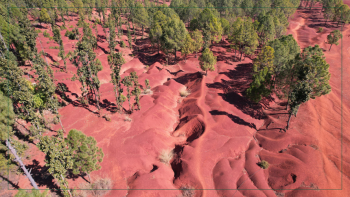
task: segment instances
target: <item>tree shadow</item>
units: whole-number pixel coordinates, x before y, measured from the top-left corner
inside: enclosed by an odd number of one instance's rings
[[[209,114],[214,115],[224,115],[228,116],[231,120],[237,124],[238,124],[242,125],[247,126],[256,130],[257,129],[255,124],[253,123],[249,123],[238,117],[223,111],[213,110],[209,112],[211,113]]]
[[[72,99],[68,98],[70,97],[66,95],[66,92],[68,92],[75,96],[77,99],[78,97],[78,95],[74,93],[71,92],[68,87],[65,83],[60,82],[60,83],[57,84],[57,89],[56,87],[55,93],[59,95],[62,99],[69,103],[73,102],[72,101]]]
[[[18,183],[16,184],[15,184],[10,180],[1,174],[0,173],[0,178],[4,180],[10,184],[14,189],[19,189]]]
[[[95,112],[90,109],[89,109],[88,105],[84,104],[77,100],[74,101],[70,103],[72,104],[72,105],[76,107],[81,107],[86,109],[90,112],[94,114],[98,115],[98,112]]]
[[[106,110],[111,112],[115,112],[117,111],[117,107],[116,104],[115,104],[111,102],[106,99],[105,98],[102,102],[104,103],[100,104],[101,108],[107,109]]]
[[[188,82],[196,80],[203,78],[203,77],[202,73],[198,71],[199,72],[192,73],[188,73],[184,75],[174,79],[175,81],[184,85],[186,85]]]
[[[102,47],[98,45],[96,46],[101,49],[104,53],[105,54],[109,54],[109,52],[107,51]]]
[[[230,70],[227,72],[222,72],[218,74],[223,74],[227,76],[230,80],[221,79],[221,82],[216,82],[211,84],[207,84],[207,87],[219,89],[224,91],[224,93],[219,93],[220,96],[226,101],[233,105],[244,113],[254,118],[261,119],[265,117],[265,115],[263,112],[262,106],[267,105],[271,101],[272,97],[262,99],[258,104],[253,103],[245,97],[245,93],[246,89],[248,89],[250,84],[252,80],[251,71],[252,73],[252,63],[246,64],[238,64],[234,70]]]
[[[161,52],[160,54],[156,53],[155,55],[151,55],[144,53],[137,53],[136,56],[139,60],[141,62],[145,65],[151,65],[155,63],[156,62],[162,63],[161,64],[165,62],[164,60],[164,56]]]
[[[26,167],[31,174],[33,179],[34,179],[38,186],[38,187],[45,186],[53,192],[55,192],[59,195],[61,195],[61,192],[59,187],[56,183],[53,176],[48,172],[49,167],[45,166],[46,165],[41,166],[39,160],[38,162],[35,158],[32,162],[32,164],[26,165]]]
[[[52,56],[48,53],[45,53],[45,57],[48,57],[52,62],[56,62]],[[57,66],[55,66],[58,68],[61,68]]]

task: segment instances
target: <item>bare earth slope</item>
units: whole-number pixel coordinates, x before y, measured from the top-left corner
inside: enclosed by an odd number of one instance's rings
[[[209,72],[207,77],[201,74],[197,58],[190,56],[186,62],[182,61],[170,66],[164,66],[157,62],[150,65],[146,60],[159,57],[155,53],[148,56],[140,56],[131,57],[129,49],[117,46],[117,50],[122,51],[127,62],[122,68],[122,77],[135,70],[139,76],[139,81],[144,87],[144,80],[149,78],[153,94],[141,96],[141,110],[129,115],[131,121],[125,121],[128,115],[110,112],[114,107],[115,99],[107,62],[108,43],[104,40],[99,40],[97,54],[104,68],[100,74],[102,115],[108,114],[112,121],[96,116],[97,109],[92,105],[85,109],[75,98],[81,94],[79,82],[69,80],[76,71],[73,65],[68,63],[68,73],[55,72],[55,78],[68,86],[70,92],[66,94],[73,102],[59,110],[66,130],[77,129],[95,138],[105,154],[101,170],[91,173],[92,177],[110,177],[113,181],[113,189],[106,196],[176,196],[181,194],[180,188],[186,187],[195,188],[195,196],[211,197],[220,196],[274,196],[278,195],[293,196],[350,196],[348,185],[350,185],[349,128],[349,80],[350,68],[345,67],[350,61],[350,29],[348,24],[343,29],[343,38],[342,45],[333,47],[328,51],[329,45],[325,44],[327,34],[336,27],[336,23],[325,27],[324,33],[316,33],[318,25],[324,25],[324,21],[316,10],[309,11],[298,10],[290,21],[288,33],[292,34],[302,48],[310,45],[319,44],[324,50],[327,61],[330,65],[332,93],[302,105],[296,118],[292,117],[291,128],[285,133],[279,131],[286,126],[288,115],[282,102],[274,98],[265,99],[260,106],[254,105],[246,100],[244,93],[251,81],[250,73],[252,68],[251,60],[247,57],[242,62],[234,61],[235,52],[225,52],[229,45],[225,42],[213,45],[212,50],[219,59],[214,72]],[[35,174],[38,178],[43,171],[44,159],[42,154],[37,153],[37,157],[27,165],[37,167]],[[45,50],[53,59],[63,65],[63,61],[57,59],[58,50],[49,49],[48,39],[41,37]],[[162,151],[174,149],[174,156],[170,163],[163,163],[158,159]],[[70,187],[75,188],[85,181],[80,177],[69,179]],[[74,42],[65,38],[62,30],[66,53],[72,48]],[[256,164],[263,159],[270,163],[270,167],[265,171]],[[29,181],[22,177],[19,183],[19,188],[30,188]],[[185,98],[181,98],[179,92],[187,89],[192,93]],[[39,187],[55,188],[55,184],[49,184],[44,181]],[[343,106],[341,111],[341,79],[343,83]],[[341,146],[341,122],[343,129],[343,146]],[[99,25],[99,35],[105,35]],[[149,43],[145,42],[143,48],[150,47]],[[60,129],[60,125],[55,125],[53,129]],[[343,161],[341,164],[341,149],[343,154]],[[34,146],[31,151],[39,152]],[[125,35],[121,38],[127,43]],[[127,101],[123,106],[128,109]],[[143,66],[147,62],[150,68]],[[343,176],[340,171],[342,164]],[[344,66],[341,70],[341,60]]]

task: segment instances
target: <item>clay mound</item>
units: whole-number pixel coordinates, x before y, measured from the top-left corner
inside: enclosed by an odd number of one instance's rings
[[[190,142],[200,137],[203,133],[205,129],[205,125],[202,119],[204,119],[200,116],[195,116],[197,117],[194,117],[189,120],[185,120],[181,119],[180,122],[185,121],[187,122],[173,133],[173,136],[180,136],[184,135],[187,137],[187,141]]]

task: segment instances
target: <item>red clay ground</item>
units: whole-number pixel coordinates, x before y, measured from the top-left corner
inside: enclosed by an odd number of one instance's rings
[[[113,179],[113,189],[106,196],[176,196],[181,194],[179,188],[185,186],[195,188],[196,196],[210,197],[221,196],[314,196],[350,196],[349,187],[350,183],[349,132],[349,86],[348,82],[350,70],[345,66],[349,61],[350,50],[349,25],[344,26],[342,46],[334,46],[328,51],[329,45],[324,43],[328,32],[336,28],[336,24],[328,23],[323,33],[316,33],[319,24],[324,25],[324,21],[316,10],[309,11],[298,10],[290,21],[288,32],[292,34],[302,48],[310,45],[319,44],[324,50],[327,61],[330,65],[332,93],[302,105],[296,118],[292,117],[291,128],[285,133],[279,132],[286,124],[288,116],[281,101],[274,98],[265,99],[261,106],[252,105],[244,98],[244,92],[250,83],[251,61],[248,57],[242,62],[234,62],[234,52],[226,52],[228,44],[224,42],[214,45],[212,49],[218,58],[217,68],[206,76],[201,75],[197,58],[190,56],[186,62],[182,60],[174,65],[164,66],[159,63],[149,63],[164,55],[158,56],[154,53],[132,57],[129,48],[121,49],[117,45],[116,50],[122,50],[127,62],[122,68],[123,77],[134,70],[138,73],[140,83],[144,86],[144,80],[149,78],[153,94],[141,96],[141,110],[130,115],[131,122],[125,121],[126,114],[112,113],[110,110],[115,100],[107,62],[108,43],[104,40],[98,42],[99,48],[96,52],[103,65],[104,69],[99,75],[101,82],[101,101],[103,105],[102,114],[109,114],[111,122],[99,117],[94,113],[97,109],[92,104],[87,108],[80,106],[78,102],[73,102],[59,111],[66,130],[77,129],[90,136],[94,136],[105,154],[101,170],[92,173],[92,177],[107,177]],[[80,96],[80,85],[78,81],[69,81],[76,69],[68,62],[68,73],[54,72],[57,82],[65,83],[72,94],[67,94],[74,101],[74,93]],[[43,174],[44,156],[34,147],[32,151],[36,156],[28,165],[35,164],[35,179]],[[162,151],[174,149],[175,155],[170,165],[159,161],[158,157]],[[57,60],[58,49],[47,49],[54,42],[40,36],[43,46],[53,59]],[[70,187],[75,188],[86,181],[79,177],[69,180]],[[67,39],[61,31],[66,53],[71,50],[74,42]],[[256,164],[262,160],[267,160],[271,164],[267,170],[263,170]],[[28,180],[22,177],[19,182],[19,188],[31,188]],[[41,188],[55,188],[54,183],[43,180],[40,184]],[[187,88],[192,93],[185,98],[181,98],[179,92]],[[343,106],[341,112],[341,80],[343,80]],[[343,145],[341,148],[341,122],[343,127]],[[341,149],[343,154],[342,169],[344,173],[341,177]],[[150,43],[143,41],[145,50]],[[104,35],[100,25],[99,34]],[[53,129],[61,129],[58,124]],[[152,65],[147,69],[144,64]],[[341,70],[341,59],[344,65]],[[129,108],[125,102],[124,108]],[[125,42],[126,36],[121,37]],[[60,66],[64,65],[61,59]]]

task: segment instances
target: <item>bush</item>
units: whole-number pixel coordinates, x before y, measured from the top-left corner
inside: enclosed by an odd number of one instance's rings
[[[67,30],[65,34],[65,36],[69,38],[71,40],[76,40],[79,34],[79,32],[77,28],[75,28],[71,31]]]
[[[43,32],[39,29],[36,29],[35,32],[37,33],[41,33]]]
[[[126,46],[124,42],[125,41],[120,41],[120,46],[121,48],[125,48]]]
[[[83,183],[78,187],[82,190],[78,192],[74,192],[75,195],[74,196],[84,197],[89,196],[96,196],[100,197],[104,195],[109,192],[109,191],[112,187],[112,183],[111,179],[107,178],[98,178],[97,180],[90,184],[88,183]]]
[[[321,27],[319,27],[318,30],[318,32],[321,32],[319,33],[323,32],[324,29]]]
[[[105,120],[107,121],[111,121],[111,118],[106,114],[102,116],[104,117],[103,118],[107,119]]]
[[[190,95],[190,91],[188,90],[183,90],[185,91],[181,91],[180,94],[181,97],[188,97],[186,96]]]
[[[50,34],[45,30],[43,34],[44,37],[49,38],[50,38]]]
[[[128,116],[126,117],[125,117],[124,121],[132,122],[131,121],[133,120]]]
[[[144,92],[144,94],[153,94],[153,91],[149,89],[145,89]]]
[[[61,27],[60,25],[60,30],[63,30],[67,29],[63,24]]]
[[[261,168],[266,169],[269,167],[269,163],[267,161],[263,160],[262,161],[257,164],[261,167]]]
[[[193,197],[195,196],[195,192],[194,188],[193,188],[189,186],[185,185],[186,186],[182,186],[181,185],[180,190],[182,190],[182,196],[180,197]]]
[[[170,164],[169,163],[172,159],[174,157],[174,153],[173,150],[162,150],[159,156],[159,160],[164,163],[166,164]]]

